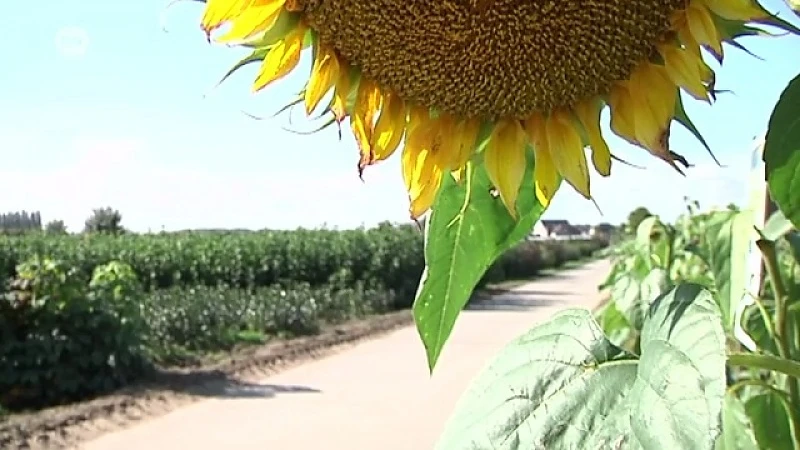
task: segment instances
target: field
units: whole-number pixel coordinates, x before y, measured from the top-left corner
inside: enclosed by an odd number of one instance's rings
[[[191,232],[117,236],[98,234],[56,236],[36,233],[19,236],[0,236],[0,269],[6,281],[0,308],[0,407],[10,411],[37,408],[83,400],[134,382],[159,367],[185,364],[200,356],[245,344],[318,333],[324,326],[410,307],[424,265],[422,233],[413,226],[384,225],[370,230],[312,230],[244,232]],[[538,272],[589,256],[604,244],[600,240],[526,242],[509,252],[489,270],[481,283],[534,277]]]

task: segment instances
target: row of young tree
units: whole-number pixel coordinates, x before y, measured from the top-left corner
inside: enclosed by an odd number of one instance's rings
[[[40,212],[20,211],[0,214],[0,234],[11,235],[16,235],[43,231],[49,234],[68,234],[67,226],[63,220],[50,220],[43,226]],[[119,211],[109,207],[94,209],[86,220],[83,233],[92,233],[119,234],[126,232],[121,224],[122,217]]]

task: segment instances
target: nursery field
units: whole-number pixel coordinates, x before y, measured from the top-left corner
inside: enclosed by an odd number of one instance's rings
[[[202,355],[250,343],[262,343],[270,339],[316,334],[327,325],[410,307],[424,265],[422,233],[415,227],[386,225],[371,229],[238,232],[196,232],[110,235],[94,234],[55,236],[37,233],[20,236],[0,236],[0,270],[5,281],[0,306],[0,407],[8,411],[37,408],[83,400],[134,382],[158,367],[184,364]],[[534,277],[538,272],[584,258],[606,245],[601,240],[525,242],[509,252],[489,270],[481,283]]]

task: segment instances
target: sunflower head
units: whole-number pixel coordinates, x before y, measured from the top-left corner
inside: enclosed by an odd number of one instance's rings
[[[758,34],[752,23],[772,25],[796,33],[800,31],[766,11],[756,0],[597,0],[589,2],[555,0],[208,0],[201,25],[208,34],[226,22],[232,25],[217,41],[251,46],[255,51],[244,62],[262,62],[254,87],[256,91],[287,75],[298,65],[302,51],[309,46],[314,62],[306,87],[298,99],[308,115],[320,108],[332,117],[325,125],[347,121],[359,147],[358,172],[402,150],[403,178],[411,200],[411,216],[417,218],[430,208],[444,176],[459,177],[468,162],[482,163],[512,216],[525,169],[527,147],[534,148],[534,187],[539,201],[547,206],[563,179],[586,198],[591,198],[589,166],[585,150],[590,149],[591,166],[604,177],[611,173],[612,154],[600,129],[600,113],[606,106],[610,108],[612,132],[679,169],[689,163],[669,148],[669,124],[675,119],[702,138],[683,110],[680,90],[700,101],[713,102],[715,74],[704,60],[704,52],[722,62],[725,42],[740,47],[737,37]]]

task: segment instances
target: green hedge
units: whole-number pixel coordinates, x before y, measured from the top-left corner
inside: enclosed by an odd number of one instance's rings
[[[215,286],[221,284],[239,287],[271,286],[283,282],[306,282],[313,286],[325,286],[331,277],[344,271],[350,279],[388,288],[412,296],[425,265],[422,256],[423,236],[416,227],[384,225],[370,230],[314,230],[239,232],[194,232],[115,236],[103,235],[60,236],[28,235],[22,237],[0,236],[0,268],[8,277],[13,275],[16,265],[37,254],[46,255],[77,269],[87,280],[94,268],[112,261],[123,261],[131,266],[146,289],[159,289],[177,286]]]
[[[185,233],[168,235],[17,237],[0,239],[0,261],[10,280],[0,302],[0,408],[12,410],[41,407],[84,399],[118,388],[148,374],[156,364],[179,364],[208,352],[223,350],[242,342],[262,342],[272,336],[291,336],[317,333],[322,325],[410,306],[424,265],[421,232],[411,227],[384,226],[374,230],[235,233]],[[598,241],[524,242],[497,261],[480,283],[533,276],[542,270],[585,257],[604,245]]]
[[[607,242],[603,240],[588,239],[590,240],[537,241],[527,241],[523,242],[500,257],[487,272],[480,282],[479,286],[494,282],[498,282],[510,279],[522,279],[534,277],[544,270],[558,268],[569,262],[588,257],[607,246]]]

